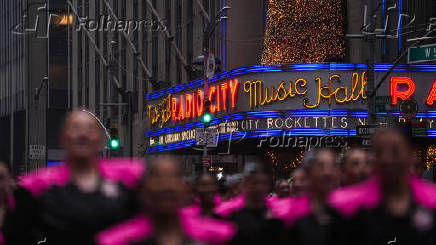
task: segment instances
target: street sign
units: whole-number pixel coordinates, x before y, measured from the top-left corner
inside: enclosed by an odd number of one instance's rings
[[[436,44],[430,44],[428,45],[424,45],[416,47],[413,47],[409,48],[408,53],[408,63],[416,63],[423,62],[436,61]]]
[[[202,146],[206,145],[207,136],[205,131],[204,128],[198,128],[195,130],[195,134],[196,146]]]
[[[206,76],[207,78],[211,78],[215,73],[215,58],[213,53],[209,52],[206,63]]]
[[[215,128],[205,128],[207,129],[201,128],[197,128],[199,129],[196,129],[195,137],[196,141],[196,146],[202,146],[213,147],[217,147],[218,145],[218,137],[217,129]]]
[[[371,138],[362,138],[361,142],[363,146],[371,146]]]
[[[46,156],[46,150],[44,145],[29,145],[29,159],[34,160],[45,160]]]
[[[386,105],[391,103],[391,96],[376,96],[375,101],[376,105]]]
[[[375,133],[378,126],[379,125],[361,125],[356,127],[356,135],[362,137],[366,137],[370,136]]]
[[[206,146],[209,147],[217,147],[218,145],[217,129],[215,128],[207,128],[206,131]]]

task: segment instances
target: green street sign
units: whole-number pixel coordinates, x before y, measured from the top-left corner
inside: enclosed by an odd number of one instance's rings
[[[408,63],[415,63],[432,61],[436,61],[436,44],[430,44],[428,45],[424,45],[417,47],[413,47],[409,48],[408,53]]]
[[[376,96],[375,101],[376,105],[389,105],[391,102],[391,97],[389,96]]]

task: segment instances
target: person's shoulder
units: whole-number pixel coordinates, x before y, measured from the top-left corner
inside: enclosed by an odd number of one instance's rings
[[[181,218],[183,227],[186,234],[191,239],[198,242],[203,242],[207,243],[220,244],[226,243],[230,241],[236,232],[236,227],[231,223],[227,221],[196,215],[186,213],[182,213]]]
[[[230,218],[233,212],[240,210],[244,207],[245,199],[243,195],[239,195],[227,201],[221,203],[215,207],[214,212],[217,215],[224,218]]]
[[[417,203],[418,204],[430,209],[436,209],[436,186],[435,184],[425,180],[420,179],[416,176],[412,175],[409,179],[409,182],[411,186],[414,197],[414,199]]]
[[[23,175],[18,178],[18,186],[30,192],[34,196],[36,197],[40,195],[46,190],[55,185],[62,186],[68,183],[70,179],[70,174],[68,170],[63,164],[59,166],[46,168],[37,169],[27,174]]]
[[[198,204],[195,204],[188,206],[181,209],[181,211],[180,211],[182,215],[191,215],[193,216],[197,215],[201,215],[201,208]]]
[[[328,199],[328,205],[336,211],[341,215],[348,218],[353,216],[361,210],[364,209],[371,209],[377,207],[377,206],[381,200],[381,197],[378,178],[374,177],[362,183],[350,186],[340,188],[336,190],[331,193]]]
[[[292,225],[296,220],[300,219],[305,216],[309,215],[311,213],[311,209],[308,195],[303,195],[296,197],[290,197],[279,199],[274,202],[270,204],[271,214],[272,212],[272,218],[282,220],[284,224],[288,227],[292,226]]]
[[[144,173],[145,169],[145,164],[142,160],[138,159],[120,158],[114,158],[110,159],[104,159],[100,160],[99,165],[101,173],[104,178],[112,181],[119,182],[130,188],[136,187]]]
[[[96,237],[96,241],[98,245],[127,245],[133,242],[138,242],[147,239],[152,233],[152,226],[150,221],[144,215],[139,215],[131,219],[123,222],[113,227],[98,233]]]

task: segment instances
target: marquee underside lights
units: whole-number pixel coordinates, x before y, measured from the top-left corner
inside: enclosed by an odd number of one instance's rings
[[[250,120],[274,118],[312,118],[312,121],[319,120],[318,123],[312,122],[311,126],[323,127],[324,118],[330,118],[327,120],[334,120],[335,117],[337,121],[337,127],[340,127],[342,117],[343,118],[361,118],[362,125],[367,122],[363,120],[368,116],[366,111],[328,110],[291,110],[289,111],[253,111],[233,114],[214,118],[211,122],[210,126],[241,120]],[[169,127],[156,130],[147,131],[147,136],[148,138],[180,132],[203,127],[203,122],[195,122],[193,123],[189,123],[173,127]],[[418,111],[417,116],[419,118],[430,118],[428,127],[436,130],[436,111]],[[376,115],[383,116],[390,116],[401,117],[400,111],[390,111],[388,112],[380,112]],[[302,119],[300,127],[304,127],[304,119]],[[334,126],[331,122],[327,126]],[[348,127],[352,125],[347,125]]]
[[[242,132],[233,133],[230,138],[230,134],[224,134],[220,135],[219,140],[220,142],[232,140],[233,141],[239,140],[243,138],[245,139],[254,138],[268,137],[275,136],[282,136],[285,131],[288,135],[299,136],[322,136],[326,135],[343,136],[356,136],[356,129],[340,129],[328,130],[312,129],[304,130],[294,129],[292,130],[274,130],[266,131]],[[166,151],[175,150],[183,148],[192,147],[195,145],[195,140],[188,140],[172,144],[155,146],[148,148],[147,152],[152,153]],[[427,130],[427,135],[414,135],[420,137],[427,137],[436,138],[436,130]]]

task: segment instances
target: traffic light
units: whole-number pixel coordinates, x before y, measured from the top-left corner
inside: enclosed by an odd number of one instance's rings
[[[209,99],[208,101],[207,98],[204,102],[204,111],[203,118],[204,128],[209,127],[211,121],[213,117],[211,113],[210,112],[210,107],[211,103]]]
[[[113,125],[110,129],[110,134],[111,138],[109,142],[108,142],[112,157],[113,156],[118,156],[120,152],[119,153],[121,145],[119,139],[118,129],[117,125]]]
[[[112,138],[110,141],[110,145],[111,149],[118,149],[120,144],[119,145],[119,140],[117,139]]]

